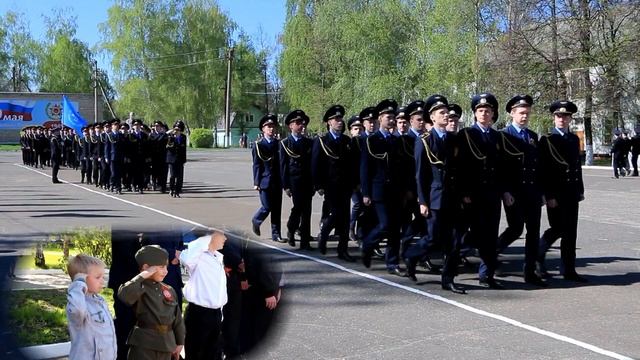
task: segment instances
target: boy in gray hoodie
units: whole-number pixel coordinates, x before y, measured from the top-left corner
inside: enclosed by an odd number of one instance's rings
[[[113,320],[103,297],[98,294],[104,287],[104,275],[105,265],[102,260],[85,254],[78,254],[70,259],[68,265],[68,272],[72,280],[67,292],[67,301],[66,311],[71,341],[70,360],[92,359],[101,360],[116,360],[117,347]]]

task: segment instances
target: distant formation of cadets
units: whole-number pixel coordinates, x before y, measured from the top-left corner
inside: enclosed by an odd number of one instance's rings
[[[444,259],[441,275],[441,288],[464,295],[465,289],[454,282],[461,261],[469,249],[477,249],[480,259],[478,278],[481,286],[498,290],[504,287],[494,276],[499,264],[498,256],[526,230],[524,276],[525,282],[537,286],[548,286],[543,279],[550,277],[545,267],[545,254],[556,240],[561,239],[561,273],[566,281],[587,282],[575,269],[578,210],[584,194],[578,137],[569,131],[569,125],[578,107],[570,101],[556,101],[548,107],[554,119],[554,128],[550,133],[539,136],[527,127],[534,99],[527,95],[518,95],[508,100],[505,109],[512,119],[500,132],[492,128],[500,111],[497,99],[490,92],[473,96],[471,104],[475,124],[457,131],[463,108],[438,94],[400,108],[395,100],[387,99],[350,117],[345,125],[345,108],[340,105],[331,106],[322,117],[328,132],[311,140],[303,134],[310,118],[301,110],[294,110],[283,120],[291,135],[280,141],[276,136],[277,117],[269,113],[259,121],[263,137],[252,146],[254,188],[259,192],[261,206],[252,219],[252,231],[260,237],[260,225],[271,214],[271,239],[296,247],[296,233],[302,250],[312,250],[310,222],[312,197],[316,191],[323,199],[322,213],[317,245],[322,255],[327,253],[327,242],[332,231],[338,240],[337,257],[350,263],[356,259],[348,253],[348,239],[359,242],[362,262],[368,269],[376,252],[380,254],[380,242],[386,241],[384,260],[388,273],[416,280],[417,265],[437,273],[429,258],[436,251],[442,251]],[[286,238],[282,237],[280,216],[283,191],[294,203],[286,225]],[[546,205],[550,227],[540,237],[541,207]],[[499,227],[503,205],[508,226],[500,235]],[[348,126],[350,136],[343,134]]]
[[[42,168],[46,165],[52,167],[52,183],[60,183],[58,176],[59,166],[65,166],[76,170],[80,169],[82,183],[91,184],[114,193],[121,194],[123,190],[141,193],[149,189],[163,193],[167,193],[167,182],[169,183],[169,192],[172,197],[180,197],[182,190],[187,141],[184,122],[180,120],[176,121],[171,131],[162,121],[156,121],[151,129],[139,119],[132,120],[132,126],[117,119],[87,126],[81,129],[82,135],[76,134],[74,130],[66,127],[62,129],[48,129],[38,126],[29,126],[24,128],[20,140],[24,165]],[[170,175],[168,182],[167,171]]]

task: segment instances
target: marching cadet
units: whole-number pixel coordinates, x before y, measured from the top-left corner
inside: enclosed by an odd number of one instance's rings
[[[452,103],[448,105],[449,114],[448,119],[449,119],[447,127],[447,131],[456,133],[458,132],[458,128],[461,116],[462,116],[462,109],[458,104]]]
[[[540,234],[540,224],[542,200],[538,154],[538,135],[528,128],[529,117],[534,100],[528,95],[516,95],[506,103],[506,111],[512,117],[512,123],[500,132],[501,139],[504,170],[505,175],[503,201],[508,226],[498,238],[498,249],[501,253],[512,243],[520,237],[526,223],[524,278],[527,283],[539,286],[547,286],[535,273],[538,245]]]
[[[148,135],[142,131],[143,123],[141,119],[135,119],[132,124],[133,130],[129,135],[130,149],[133,189],[141,194],[143,194],[145,186],[144,177],[146,171],[148,152]]]
[[[92,179],[92,183],[97,187],[99,186],[100,168],[100,156],[101,150],[100,135],[102,128],[102,124],[98,123],[89,128],[90,136],[91,148],[91,162],[92,170],[91,175]]]
[[[361,187],[364,205],[372,207],[375,211],[378,221],[377,225],[364,239],[362,245],[362,263],[369,269],[374,250],[383,238],[387,239],[385,262],[388,273],[400,276],[405,276],[404,272],[399,269],[400,216],[398,210],[401,206],[401,197],[400,184],[402,176],[399,152],[400,145],[398,138],[392,135],[390,129],[394,127],[396,113],[398,106],[395,100],[388,99],[380,102],[376,108],[379,127],[378,131],[367,137],[362,152],[360,175]]]
[[[628,163],[625,153],[628,150],[625,143],[626,141],[623,136],[622,132],[618,129],[613,131],[614,137],[613,143],[611,149],[612,161],[614,176],[617,180],[619,178],[619,174],[626,177],[626,171],[625,167]]]
[[[150,136],[152,152],[152,173],[153,171],[152,182],[153,190],[158,190],[162,193],[166,193],[167,185],[167,173],[168,169],[166,159],[168,136],[166,132],[167,129],[165,124],[161,121],[155,121],[154,126],[155,132]]]
[[[359,171],[361,151],[361,142],[364,132],[364,128],[359,115],[352,115],[347,123],[351,138],[352,159],[354,183],[357,184],[351,196],[352,207],[351,209],[349,229],[349,238],[353,241],[360,242],[364,235],[363,212],[362,195],[359,188]]]
[[[80,140],[81,142],[81,158],[82,162],[81,175],[81,182],[84,183],[85,181],[85,175],[86,177],[86,183],[91,185],[92,181],[92,153],[91,155],[92,147],[92,142],[90,136],[89,126],[82,128],[83,136]]]
[[[257,141],[252,149],[253,167],[253,178],[254,190],[259,191],[261,206],[252,218],[252,231],[258,236],[260,236],[260,226],[265,219],[270,215],[272,240],[280,242],[288,242],[281,237],[281,214],[282,192],[280,170],[279,142],[275,137],[275,129],[277,125],[277,116],[274,114],[266,114],[261,119],[259,123],[263,136],[261,140]]]
[[[38,163],[42,169],[46,161],[44,157],[44,149],[47,145],[47,140],[43,132],[43,127],[36,127],[36,133],[34,137],[35,161],[35,166],[38,167]]]
[[[359,117],[362,123],[364,130],[362,137],[365,138],[371,134],[375,133],[376,129],[377,121],[377,114],[375,113],[376,107],[368,107],[359,112]]]
[[[28,150],[29,148],[27,138],[28,131],[28,127],[23,127],[20,133],[20,141],[22,156],[23,161],[23,165],[27,165],[29,164],[28,159]]]
[[[402,243],[403,248],[416,236],[422,235],[425,229],[423,217],[421,216],[417,199],[417,193],[415,177],[416,172],[415,155],[415,148],[416,142],[420,137],[424,130],[425,122],[424,116],[425,106],[425,102],[421,100],[416,100],[407,105],[406,110],[406,116],[410,125],[406,134],[401,137],[402,149],[402,167],[405,191],[406,195],[403,200],[403,208]],[[401,121],[397,121],[399,125]]]
[[[300,249],[312,250],[309,243],[311,239],[311,221],[312,199],[314,192],[311,177],[311,160],[312,140],[302,134],[303,129],[309,121],[309,117],[301,110],[294,110],[286,116],[285,123],[290,129],[290,135],[280,142],[281,148],[279,152],[280,160],[280,172],[283,191],[292,199],[293,205],[287,224],[287,238],[289,245],[295,247],[295,233],[299,229],[301,238]]]
[[[166,162],[168,165],[170,172],[170,195],[173,197],[179,198],[182,192],[184,173],[184,165],[187,161],[186,149],[187,147],[187,138],[183,133],[185,129],[184,121],[178,120],[173,124],[173,132],[168,136],[166,148]]]
[[[408,130],[409,128],[409,124],[407,120],[406,112],[406,108],[404,107],[399,107],[396,114],[396,125],[395,132],[393,132],[393,135],[398,136],[402,136],[407,135]]]
[[[168,252],[157,245],[148,245],[141,248],[134,256],[141,272],[118,289],[118,299],[135,308],[136,323],[129,335],[127,341],[129,347],[128,360],[160,359],[167,360],[178,357],[183,348],[185,337],[185,326],[175,290],[170,286],[162,282],[167,274]]]
[[[351,143],[350,138],[342,134],[345,125],[343,119],[346,111],[342,105],[333,105],[324,113],[323,120],[329,128],[327,133],[314,139],[312,150],[312,177],[315,189],[324,199],[327,203],[328,212],[322,223],[318,243],[318,248],[322,254],[326,254],[326,244],[331,230],[335,228],[335,233],[339,239],[337,250],[338,258],[351,262],[356,260],[348,254],[348,248],[349,200],[355,187],[355,180],[353,174],[353,167]]]
[[[108,159],[110,167],[110,185],[111,191],[121,195],[122,191],[122,178],[124,163],[124,155],[126,144],[125,136],[120,131],[120,119],[114,119],[111,123],[111,133],[106,135],[109,143],[109,150]]]
[[[59,168],[62,161],[62,140],[60,136],[60,130],[56,129],[50,141],[50,157],[52,168],[52,183],[62,183],[58,179],[57,175],[58,175]]]
[[[631,162],[633,167],[633,171],[632,176],[636,177],[639,175],[638,170],[638,157],[640,153],[640,127],[636,127],[634,130],[635,135],[631,139],[631,154],[632,152]]]
[[[111,144],[108,140],[108,136],[112,131],[111,126],[109,122],[105,121],[103,124],[103,131],[100,136],[101,148],[101,152],[100,165],[101,169],[100,178],[100,187],[108,191],[110,184],[110,180],[111,176],[110,171],[110,166],[108,162],[108,158],[110,155],[110,146]]]
[[[454,283],[459,257],[459,248],[453,233],[453,225],[457,209],[460,205],[456,190],[456,182],[455,165],[457,149],[456,133],[446,131],[449,121],[448,100],[442,95],[433,95],[427,99],[424,105],[434,126],[429,133],[424,133],[415,144],[415,178],[420,215],[426,219],[427,229],[426,234],[418,242],[407,249],[403,255],[407,266],[407,275],[413,282],[418,281],[415,274],[417,262],[437,246],[441,246],[444,250],[445,257],[441,283],[442,288],[460,294],[464,294],[465,290]]]
[[[498,101],[491,93],[483,93],[472,98],[471,109],[474,113],[475,123],[470,127],[465,128],[460,131],[460,162],[459,167],[460,191],[464,206],[468,208],[469,214],[470,231],[467,235],[471,237],[471,243],[478,249],[481,260],[479,272],[479,285],[494,289],[503,289],[503,285],[494,279],[495,270],[497,265],[497,241],[501,211],[501,184],[502,178],[500,164],[500,134],[490,126],[498,119]]]
[[[132,145],[130,139],[130,127],[128,123],[122,122],[120,128],[123,140],[123,161],[122,172],[121,176],[123,188],[128,191],[132,191],[133,172],[132,165]]]
[[[550,226],[541,237],[538,255],[538,266],[541,277],[549,277],[544,264],[546,252],[557,239],[561,237],[561,256],[562,262],[561,271],[565,280],[580,282],[588,281],[576,272],[575,268],[577,231],[579,207],[579,202],[584,200],[584,187],[581,167],[579,138],[568,130],[572,119],[572,115],[577,112],[577,107],[572,101],[555,101],[550,106],[550,111],[554,117],[554,128],[551,133],[542,137],[540,141],[540,154],[542,187],[546,200],[548,218]]]

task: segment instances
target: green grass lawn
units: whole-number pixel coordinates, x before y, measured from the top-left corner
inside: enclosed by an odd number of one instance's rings
[[[18,144],[1,144],[0,147],[0,151],[19,151],[21,150],[21,146]]]
[[[19,346],[26,346],[65,342],[70,340],[68,330],[65,310],[66,304],[66,289],[47,290],[12,290],[10,296],[5,296],[8,300],[9,319],[8,328],[13,329]],[[113,315],[113,293],[111,289],[105,288],[101,294],[107,302],[110,310]]]
[[[46,269],[62,269],[61,266],[60,261],[62,258],[63,254],[62,250],[52,249],[45,249],[44,250]],[[17,270],[30,270],[41,269],[35,265],[35,259],[34,255],[35,253],[35,249],[30,255],[26,256],[22,256],[18,261],[16,267]],[[76,255],[78,251],[74,249],[70,249],[69,252],[70,256]]]

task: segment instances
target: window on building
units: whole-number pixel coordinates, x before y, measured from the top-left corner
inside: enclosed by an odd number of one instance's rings
[[[254,118],[253,114],[245,114],[245,122],[253,122],[254,120]]]

